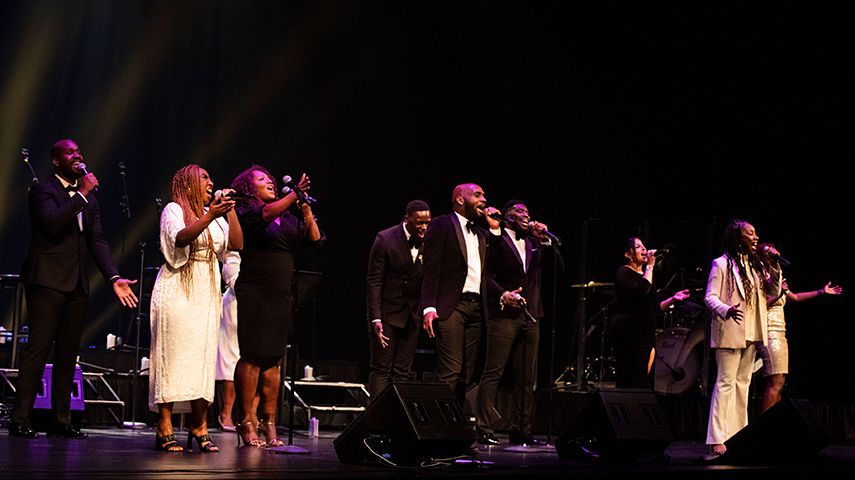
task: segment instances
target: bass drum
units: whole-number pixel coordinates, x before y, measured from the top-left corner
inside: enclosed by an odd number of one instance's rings
[[[703,323],[695,325],[692,329],[677,327],[658,333],[656,337],[656,354],[654,364],[654,391],[665,394],[680,394],[688,391],[698,384],[702,343],[704,339]]]

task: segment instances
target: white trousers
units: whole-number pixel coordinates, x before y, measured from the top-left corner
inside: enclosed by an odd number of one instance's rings
[[[743,349],[737,349],[719,348],[715,350],[717,366],[717,377],[711,401],[706,444],[711,445],[722,444],[748,424],[748,408],[749,388],[752,376],[756,353],[756,345],[752,343]]]

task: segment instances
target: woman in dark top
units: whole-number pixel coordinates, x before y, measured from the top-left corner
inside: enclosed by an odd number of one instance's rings
[[[299,201],[294,191],[278,199],[276,184],[268,170],[255,164],[238,175],[231,185],[238,193],[253,198],[245,205],[237,208],[237,214],[241,225],[245,232],[245,243],[241,255],[241,268],[235,287],[238,310],[238,340],[241,357],[235,369],[235,382],[243,419],[237,430],[245,445],[258,447],[283,445],[276,432],[276,416],[279,390],[281,383],[279,365],[285,353],[292,322],[292,280],[294,269],[294,254],[303,243],[320,243],[321,235],[309,204],[300,202],[300,215],[293,214],[289,209]],[[262,420],[258,419],[253,403],[253,397],[260,389]],[[309,179],[304,173],[297,188],[306,191],[309,187]],[[258,436],[259,432],[266,437],[266,441]]]
[[[657,298],[653,280],[653,269],[656,259],[655,250],[647,250],[640,238],[630,237],[626,244],[624,254],[627,264],[619,268],[615,279],[616,305],[616,313],[610,325],[610,338],[615,351],[616,365],[616,386],[630,388],[649,388],[649,375],[653,364],[655,339],[656,314],[677,301],[682,301],[689,297],[689,290],[683,290],[660,302]]]

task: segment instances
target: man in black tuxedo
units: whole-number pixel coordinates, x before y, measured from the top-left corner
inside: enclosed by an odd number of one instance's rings
[[[52,346],[55,342],[51,387],[51,400],[58,424],[57,435],[67,438],[83,438],[87,436],[71,425],[70,403],[76,359],[78,353],[89,290],[86,257],[89,253],[123,305],[133,308],[138,300],[129,286],[137,282],[121,278],[111,257],[109,246],[103,235],[97,198],[92,193],[99,184],[93,173],[86,173],[79,147],[74,141],[67,139],[56,142],[51,149],[52,177],[35,184],[29,189],[29,209],[31,228],[31,245],[22,270],[29,326],[29,341],[20,358],[15,404],[9,427],[10,436],[35,438],[39,435],[30,427],[29,420],[45,365]]]
[[[475,369],[483,320],[481,295],[482,269],[487,252],[486,235],[485,229],[476,226],[475,221],[484,218],[486,206],[485,194],[479,185],[470,183],[456,186],[452,194],[452,213],[436,217],[432,222],[425,236],[423,251],[424,269],[421,293],[421,309],[423,316],[423,327],[431,338],[436,337],[437,357],[437,373],[440,380],[449,385],[459,403],[464,406],[466,390],[476,385]]]
[[[498,415],[494,407],[498,384],[507,364],[511,361],[514,380],[510,442],[520,444],[533,444],[531,432],[531,414],[535,363],[539,337],[539,320],[544,316],[541,295],[541,264],[543,244],[549,242],[543,231],[547,230],[546,225],[530,220],[528,207],[521,200],[511,200],[504,205],[503,212],[507,222],[502,230],[499,220],[488,217],[491,233],[485,271],[487,326],[487,340],[485,365],[479,384],[477,425],[480,443],[490,445],[499,444],[494,435],[494,426]]]
[[[370,340],[369,391],[371,398],[376,398],[392,381],[403,381],[409,378],[418,342],[420,316],[418,311],[422,274],[421,245],[431,219],[430,209],[427,203],[421,200],[413,200],[407,204],[403,222],[378,233],[369,255],[367,282],[367,303],[369,327],[372,333]]]

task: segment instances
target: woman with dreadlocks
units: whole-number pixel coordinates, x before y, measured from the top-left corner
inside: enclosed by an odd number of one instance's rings
[[[241,421],[237,428],[239,439],[246,445],[254,447],[278,447],[285,444],[277,435],[276,418],[281,380],[279,365],[285,353],[293,320],[292,280],[295,267],[295,253],[304,246],[318,245],[322,236],[310,205],[305,202],[300,203],[298,209],[292,209],[298,202],[298,194],[292,190],[279,198],[274,178],[267,169],[258,165],[253,165],[238,175],[231,185],[238,193],[251,199],[236,210],[246,237],[245,249],[241,253],[240,273],[235,283],[238,314],[237,330],[240,355],[234,374],[238,400],[241,411]],[[296,188],[302,191],[309,189],[309,178],[304,174]],[[260,401],[255,403],[256,392],[260,392]],[[262,418],[258,418],[256,407],[261,410]]]
[[[151,298],[151,353],[149,405],[152,410],[159,413],[155,447],[156,451],[179,452],[184,450],[176,441],[171,419],[172,413],[192,412],[187,447],[191,450],[193,438],[202,452],[215,452],[219,450],[208,434],[206,419],[208,405],[213,401],[219,326],[222,304],[218,259],[222,261],[228,251],[242,249],[243,234],[234,209],[235,201],[220,192],[213,194],[213,183],[206,171],[197,165],[189,165],[178,170],[172,181],[172,201],[162,211],[160,226],[160,246],[165,262],[158,272]]]
[[[726,227],[723,238],[723,254],[713,261],[705,296],[705,302],[712,314],[710,333],[711,348],[715,350],[717,377],[711,401],[706,444],[710,445],[710,452],[706,459],[711,460],[725,453],[725,441],[748,424],[748,405],[749,389],[757,347],[765,344],[767,336],[766,292],[763,281],[767,276],[757,253],[758,236],[752,224],[742,220],[734,220]]]

